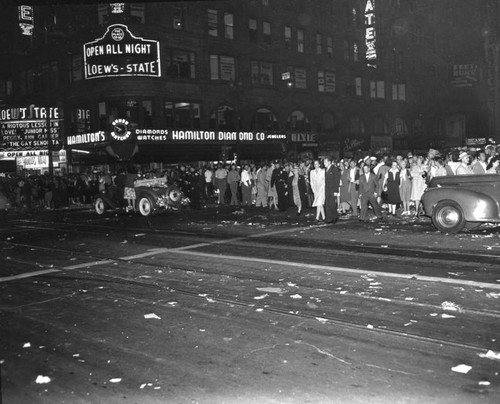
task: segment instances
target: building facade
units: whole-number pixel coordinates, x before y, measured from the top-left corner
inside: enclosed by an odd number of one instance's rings
[[[430,0],[237,0],[229,1],[66,4],[10,7],[3,13],[2,60],[0,67],[0,163],[12,170],[12,166],[30,169],[29,162],[39,161],[57,169],[74,170],[93,164],[107,164],[130,160],[142,164],[162,164],[186,161],[291,158],[331,154],[337,157],[458,146],[470,141],[484,143],[495,134],[492,100],[488,98],[496,71],[488,69],[487,50],[492,31],[484,30],[489,0],[434,1]]]

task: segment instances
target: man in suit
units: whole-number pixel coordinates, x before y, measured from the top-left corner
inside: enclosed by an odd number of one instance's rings
[[[368,221],[368,204],[370,203],[374,210],[376,216],[379,220],[383,219],[381,208],[376,198],[380,195],[380,184],[377,176],[373,173],[368,165],[363,165],[363,174],[360,175],[359,182],[360,208],[360,221]]]
[[[337,198],[339,194],[339,191],[341,176],[340,170],[334,165],[332,160],[329,156],[324,159],[325,171],[325,223],[336,223],[338,220],[338,211]]]

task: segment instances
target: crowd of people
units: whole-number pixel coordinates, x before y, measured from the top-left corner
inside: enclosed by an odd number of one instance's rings
[[[190,198],[193,207],[198,208],[214,197],[219,205],[242,206],[252,206],[284,211],[290,208],[296,209],[297,215],[301,215],[305,208],[315,208],[315,220],[335,223],[341,215],[349,215],[363,221],[383,218],[382,210],[393,216],[418,216],[422,213],[421,198],[431,179],[436,176],[499,173],[500,160],[499,150],[492,146],[481,149],[454,149],[444,154],[431,148],[427,153],[374,156],[368,155],[360,159],[345,158],[335,162],[332,158],[314,159],[292,162],[284,160],[242,164],[217,164],[197,168],[181,165],[174,177],[184,193]]]
[[[128,170],[112,173],[105,171],[51,176],[47,174],[22,176],[0,174],[0,193],[11,207],[54,209],[62,207],[91,204],[94,196],[114,184],[124,188],[124,199],[128,199],[128,209],[133,209],[133,179],[165,177],[168,184],[176,183],[189,199],[191,208],[200,209],[208,204],[263,208],[285,211],[293,208],[299,216],[308,208],[314,209],[316,220],[334,224],[341,215],[349,215],[362,221],[382,219],[384,210],[387,215],[417,216],[421,214],[420,199],[430,180],[435,176],[499,173],[500,158],[499,151],[494,146],[481,149],[454,149],[445,154],[431,148],[427,153],[374,156],[367,155],[361,159],[347,158],[336,161],[330,157],[297,161],[275,160],[269,162],[221,163],[198,165],[181,164],[161,171],[155,170],[142,171],[130,166]],[[0,200],[0,211],[5,212],[5,203]]]

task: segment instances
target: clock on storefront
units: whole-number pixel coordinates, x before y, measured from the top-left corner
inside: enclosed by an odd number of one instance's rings
[[[127,120],[123,119],[115,119],[112,123],[112,128],[111,135],[115,140],[122,141],[126,140],[130,137],[131,133],[129,129],[129,123]]]

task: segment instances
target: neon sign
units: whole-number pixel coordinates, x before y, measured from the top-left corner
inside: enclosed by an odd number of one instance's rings
[[[21,30],[22,35],[31,36],[33,35],[34,26],[33,7],[26,5],[22,5],[18,7],[19,26]]]
[[[375,17],[375,0],[367,0],[364,13],[365,21],[365,38],[366,52],[365,57],[368,62],[368,66],[376,67],[376,60],[377,56],[376,47],[376,40]]]
[[[112,122],[113,130],[110,135],[116,140],[122,141],[127,139],[131,136],[131,131],[128,129],[129,123],[127,120],[123,119],[117,119]]]
[[[83,45],[85,79],[108,77],[127,76],[136,76],[161,77],[160,64],[160,57],[159,42],[154,40],[149,40],[134,36],[129,30],[127,26],[120,24],[115,24],[108,27],[106,32],[101,38]]]

